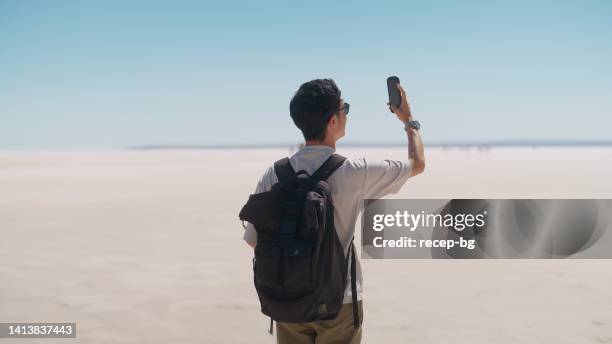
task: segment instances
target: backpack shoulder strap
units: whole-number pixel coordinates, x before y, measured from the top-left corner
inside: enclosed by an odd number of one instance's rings
[[[311,178],[316,181],[322,180],[326,180],[329,176],[343,164],[346,158],[340,155],[334,153],[327,159],[317,171],[313,174]]]
[[[290,180],[295,174],[295,172],[289,160],[290,159],[286,157],[284,158],[279,160],[274,163],[274,168],[277,178],[279,182],[284,182]]]
[[[354,243],[354,235],[350,244],[349,253],[351,256],[351,290],[352,298],[353,320],[354,328],[357,329],[361,328],[362,319],[360,319],[358,305],[357,293],[356,282],[356,263]]]

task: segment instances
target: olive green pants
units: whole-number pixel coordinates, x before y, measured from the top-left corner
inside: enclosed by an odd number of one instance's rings
[[[282,344],[326,344],[330,343],[347,344],[361,343],[362,327],[358,329],[354,329],[352,303],[344,304],[335,319],[303,323],[296,323],[276,322],[277,339],[277,343]],[[358,308],[361,322],[363,319],[363,314],[362,301],[358,301]]]

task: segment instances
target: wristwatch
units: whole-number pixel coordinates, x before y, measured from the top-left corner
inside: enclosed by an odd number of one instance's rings
[[[419,130],[421,126],[420,127],[420,123],[416,120],[412,120],[405,122],[405,130],[408,130],[408,128],[411,128],[415,130]]]

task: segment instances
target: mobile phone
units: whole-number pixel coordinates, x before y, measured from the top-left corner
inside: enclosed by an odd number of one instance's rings
[[[401,96],[397,86],[400,82],[399,78],[396,76],[391,76],[387,78],[387,84],[389,99],[389,103],[394,106],[398,108],[401,104]]]

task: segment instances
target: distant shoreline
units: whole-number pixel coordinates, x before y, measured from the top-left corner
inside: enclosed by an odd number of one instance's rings
[[[426,147],[455,148],[480,148],[482,149],[502,147],[581,147],[612,147],[612,141],[486,141],[482,142],[425,142]],[[226,144],[214,145],[145,145],[124,147],[124,149],[133,150],[163,150],[174,149],[178,150],[185,149],[248,149],[275,148],[286,148],[297,147],[300,143],[286,144],[263,144],[241,145],[230,145]],[[405,147],[407,143],[349,143],[338,143],[338,147],[355,148],[374,148],[397,147]]]
[[[0,153],[14,152],[41,152],[64,151],[144,151],[167,150],[233,150],[238,149],[242,150],[265,149],[284,149],[295,150],[299,148],[300,142],[293,143],[265,144],[252,144],[248,145],[242,144],[233,145],[227,144],[203,145],[165,144],[154,144],[138,145],[119,147],[94,147],[86,148],[64,147],[22,148],[0,148]],[[608,148],[612,147],[612,141],[505,141],[498,141],[466,142],[425,142],[425,148],[458,149],[471,149],[486,150],[498,148],[596,148]],[[350,142],[343,143],[339,142],[337,148],[405,148],[408,143],[387,143],[365,142],[362,143]]]

